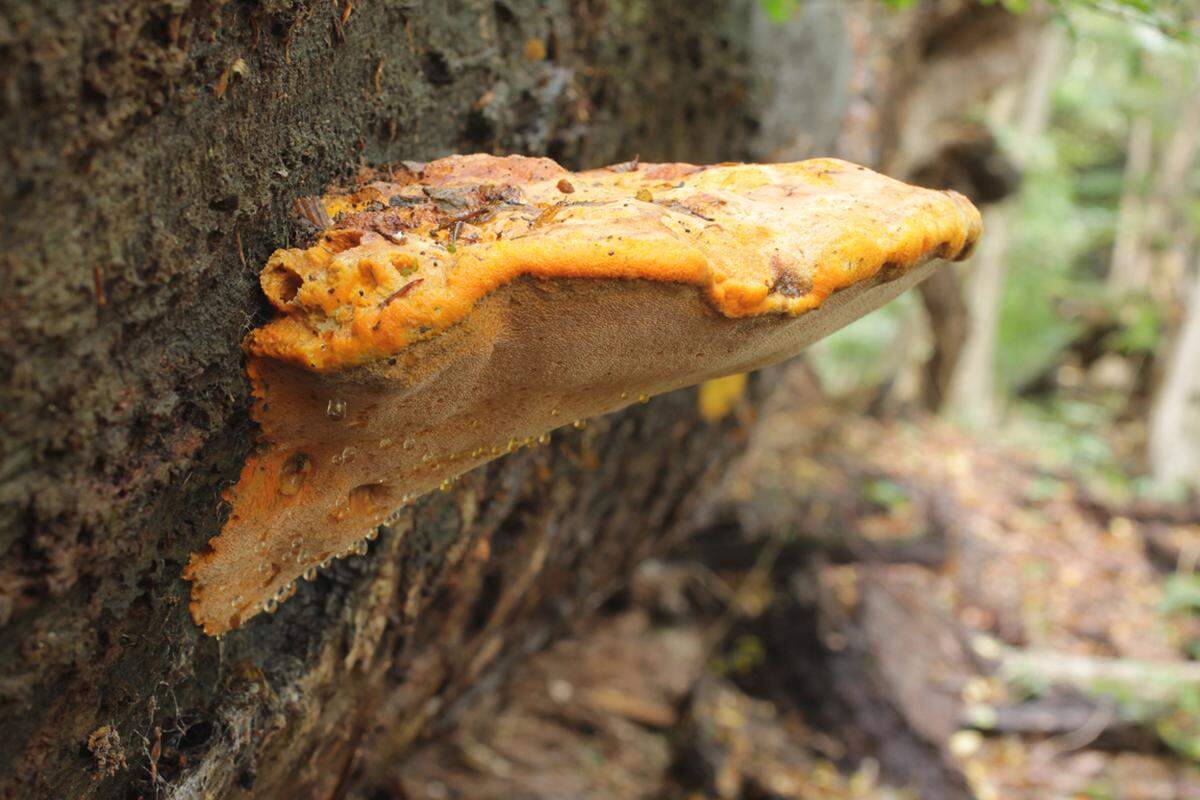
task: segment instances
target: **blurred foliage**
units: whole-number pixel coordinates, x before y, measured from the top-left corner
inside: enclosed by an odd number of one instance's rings
[[[1125,22],[1132,22],[1154,30],[1173,39],[1190,42],[1195,40],[1194,26],[1197,16],[1197,4],[1192,0],[1048,0],[1048,5],[1070,24],[1070,12],[1081,9],[1105,14]],[[785,21],[802,6],[804,0],[758,0],[770,20],[780,23]],[[1029,10],[1032,0],[979,0],[981,5],[1000,5],[1014,13],[1023,13]],[[879,0],[883,5],[895,9],[903,9],[916,5],[920,0]]]
[[[881,510],[891,512],[899,510],[909,505],[910,501],[907,493],[902,486],[892,481],[883,478],[863,482],[860,488],[860,493],[863,500]]]
[[[1163,314],[1157,305],[1145,298],[1130,298],[1119,309],[1115,309],[1113,316],[1121,322],[1121,326],[1106,338],[1104,343],[1107,350],[1125,355],[1148,355],[1157,352],[1163,342]]]
[[[1043,462],[1056,469],[1069,469],[1094,483],[1101,483],[1109,493],[1122,494],[1128,487],[1129,480],[1105,432],[1112,413],[1101,404],[1064,398],[1054,398],[1045,402],[1021,401],[1014,406],[1004,433],[1005,440],[1024,450],[1037,453]]]
[[[1162,604],[1163,610],[1168,613],[1175,613],[1183,611],[1191,613],[1200,613],[1200,575],[1188,572],[1171,575],[1164,584],[1164,594]]]
[[[1046,134],[1028,146],[1025,171],[1017,202],[1017,230],[1010,252],[1001,317],[998,375],[1000,384],[1011,393],[1058,361],[1078,330],[1079,320],[1060,306],[1068,299],[1108,305],[1120,327],[1107,344],[1124,353],[1153,351],[1160,343],[1161,313],[1142,299],[1107,297],[1103,283],[1115,236],[1130,124],[1139,117],[1151,120],[1158,139],[1169,134],[1195,58],[1192,48],[1163,36],[1155,27],[1131,26],[1110,14],[1071,13],[1074,51],[1055,92],[1052,124]],[[999,129],[1000,139],[1011,144],[1012,131]]]
[[[809,349],[810,361],[825,389],[835,396],[851,395],[878,384],[889,376],[894,366],[897,344],[904,341],[905,323],[920,313],[918,299],[911,293],[906,293],[888,305],[856,321],[849,326],[819,342]]]
[[[800,0],[760,0],[760,4],[769,19],[775,22],[780,23],[785,21],[796,11],[800,4]]]
[[[1200,762],[1200,689],[1194,686],[1186,686],[1181,689],[1171,711],[1160,718],[1155,726],[1155,732],[1164,743],[1181,755],[1193,761]]]
[[[715,658],[709,666],[712,673],[721,677],[729,677],[747,674],[763,663],[766,657],[766,650],[761,640],[752,635],[744,635],[739,637],[730,644],[725,652]]]
[[[1194,0],[1051,0],[1050,4],[1061,12],[1070,12],[1074,7],[1106,13],[1117,18],[1151,28],[1162,34],[1181,41],[1193,41],[1195,37],[1194,25],[1197,15],[1197,8]],[[1012,7],[1008,2],[1006,6]]]
[[[1200,575],[1191,571],[1175,573],[1167,577],[1163,584],[1163,596],[1160,609],[1166,616],[1200,616]],[[1200,661],[1200,639],[1193,639],[1184,643],[1184,648],[1190,658]]]

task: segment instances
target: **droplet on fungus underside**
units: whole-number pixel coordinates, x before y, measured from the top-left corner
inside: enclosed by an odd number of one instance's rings
[[[287,496],[293,496],[298,493],[312,471],[312,461],[308,456],[302,453],[297,453],[286,460],[282,466],[279,481],[279,492]]]
[[[475,155],[450,157],[412,169],[366,173],[357,186],[315,200],[331,222],[311,248],[277,250],[263,269],[261,284],[280,316],[250,333],[244,344],[262,440],[225,496],[232,508],[227,523],[205,551],[193,554],[184,574],[192,583],[191,612],[208,634],[222,634],[290,595],[299,579],[332,557],[364,551],[368,535],[410,501],[511,450],[536,443],[567,420],[583,421],[661,393],[775,363],[876,308],[932,272],[935,258],[965,258],[982,231],[978,212],[962,195],[913,187],[843,161],[828,159],[770,165],[641,164],[571,174],[549,159]],[[454,253],[445,246],[456,232]]]
[[[327,416],[332,420],[339,421],[345,418],[347,407],[346,401],[341,399],[330,399],[327,404],[326,409]]]

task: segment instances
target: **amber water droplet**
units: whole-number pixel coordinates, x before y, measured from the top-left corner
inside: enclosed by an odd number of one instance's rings
[[[452,485],[452,481],[449,479],[444,479],[439,486],[440,491],[447,492],[451,489]]]
[[[371,529],[365,536],[365,540],[369,542],[374,541],[378,538],[379,534],[378,529]]]
[[[537,443],[541,445],[545,445],[549,443],[550,439],[549,434],[544,433],[537,437]]]
[[[360,514],[375,512],[390,502],[391,489],[388,485],[381,483],[370,483],[355,487],[349,492],[348,505],[351,511]]]
[[[644,394],[638,395],[638,402],[644,404],[648,403],[650,399],[649,395]]]
[[[415,439],[408,437],[403,440],[402,445],[402,449],[408,451],[413,449],[416,444]]]
[[[508,452],[514,452],[521,446],[517,439],[513,438],[509,438],[507,445]]]
[[[263,604],[263,610],[269,614],[274,614],[278,609],[280,603],[272,597]]]
[[[305,580],[310,582],[315,580],[319,570],[315,567],[309,567],[302,572],[302,576]]]
[[[329,399],[326,411],[327,415],[331,420],[340,421],[345,418],[347,410],[347,401],[340,399]]]
[[[281,468],[278,485],[279,493],[286,496],[293,496],[297,494],[306,482],[313,469],[312,461],[310,457],[302,453],[297,453],[288,458]]]
[[[628,392],[621,392],[619,396],[621,400],[627,400],[629,396]]]
[[[577,429],[584,429],[586,426],[586,421],[581,419],[573,421],[572,426]]]

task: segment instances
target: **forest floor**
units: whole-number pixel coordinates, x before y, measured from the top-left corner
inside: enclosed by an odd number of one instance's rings
[[[818,403],[765,411],[747,456],[731,476],[719,517],[667,559],[644,563],[625,592],[553,646],[527,660],[502,686],[480,690],[366,798],[934,798],[1200,798],[1200,638],[1200,583],[1192,573],[1200,551],[1200,508],[1144,504],[1118,506],[1095,495],[1070,471],[1047,468],[1035,455],[928,418],[883,421]]]

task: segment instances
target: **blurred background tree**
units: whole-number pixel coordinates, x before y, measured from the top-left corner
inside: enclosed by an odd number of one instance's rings
[[[934,391],[932,406],[963,422],[1038,447],[1054,460],[1075,464],[1119,494],[1151,492],[1176,496],[1200,480],[1200,380],[1200,290],[1197,286],[1197,147],[1200,134],[1200,76],[1192,24],[1193,3],[1057,2],[1028,69],[1001,87],[975,115],[993,133],[1003,154],[1021,176],[1014,195],[985,210],[988,234],[976,256],[959,270],[970,321],[943,398]],[[893,390],[930,355],[928,341],[909,358],[895,356],[905,319],[918,313],[912,296],[885,314],[866,319],[821,345],[813,359],[833,392],[871,397]],[[1004,5],[1017,13],[1032,13],[1015,1]]]

